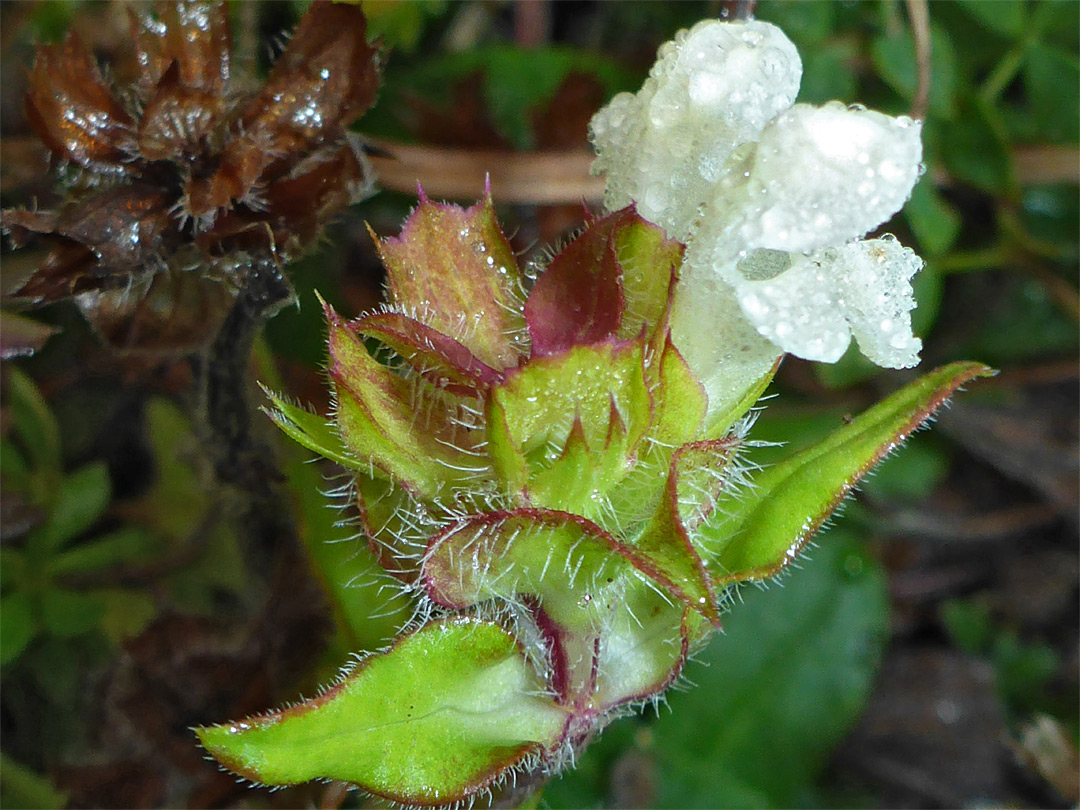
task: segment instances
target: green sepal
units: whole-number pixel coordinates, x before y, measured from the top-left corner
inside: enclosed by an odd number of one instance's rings
[[[676,452],[670,464],[663,494],[652,517],[633,544],[635,553],[649,561],[646,571],[691,609],[716,626],[720,627],[720,611],[717,594],[706,561],[701,555],[700,541],[693,535],[704,514],[711,510],[715,491],[719,490],[723,479],[723,469],[730,461],[735,451],[735,443],[720,441],[685,445]],[[696,463],[687,465],[686,458],[692,458]]]
[[[617,408],[611,404],[607,436],[601,446],[593,447],[588,444],[580,418],[576,419],[559,457],[550,467],[535,469],[528,483],[529,502],[534,506],[579,514],[606,528],[616,528],[610,525],[615,519],[605,494],[625,475],[628,456],[628,433]]]
[[[990,376],[996,372],[979,363],[961,362],[937,369],[891,395],[815,445],[755,474],[752,487],[720,499],[713,518],[699,529],[716,556],[709,562],[719,584],[772,577],[793,560],[806,542],[812,537],[854,486],[871,469],[934,413],[960,385],[978,377]]]
[[[376,241],[376,246],[387,271],[387,288],[395,309],[413,315],[431,328],[460,342],[480,361],[498,371],[516,365],[525,344],[525,322],[521,310],[522,281],[512,249],[498,223],[490,196],[466,210],[454,205],[433,203],[421,192],[419,204],[404,225],[400,236]]]
[[[708,398],[703,385],[693,374],[684,358],[671,341],[670,334],[666,332],[657,367],[658,378],[653,389],[654,419],[649,438],[665,445],[677,446],[693,440],[699,433],[708,408]]]
[[[651,402],[643,371],[644,349],[641,341],[623,343],[611,341],[590,345],[577,346],[563,353],[534,359],[527,365],[509,372],[504,383],[493,388],[489,403],[489,422],[494,422],[492,408],[497,409],[506,431],[505,440],[534,468],[548,467],[557,460],[576,421],[580,421],[586,444],[591,448],[605,447],[611,427],[612,402],[618,411],[627,432],[627,450],[631,453],[648,428],[651,417]]]
[[[501,374],[476,358],[465,345],[419,321],[399,313],[388,312],[363,315],[354,322],[353,327],[359,334],[376,338],[391,349],[412,367],[414,371],[436,387],[467,396],[474,395],[488,385],[501,380]]]
[[[764,374],[736,401],[728,408],[708,415],[703,438],[708,439],[719,439],[727,435],[738,421],[747,415],[771,383],[780,365],[782,357],[776,359],[768,371]]]
[[[354,469],[368,469],[368,462],[354,457],[345,446],[333,423],[316,414],[301,407],[291,404],[281,396],[264,387],[264,392],[272,403],[272,407],[263,410],[279,428],[291,438],[304,447],[347,468]]]
[[[359,475],[355,480],[357,503],[362,528],[369,542],[369,547],[382,568],[388,573],[406,581],[413,581],[417,572],[418,564],[415,558],[418,549],[426,543],[436,523],[423,503],[414,497],[404,488],[380,476]]]
[[[406,804],[426,806],[448,805],[475,795],[530,758],[552,752],[564,738],[569,713],[542,694],[544,688],[512,635],[498,625],[467,616],[432,622],[401,638],[386,651],[365,658],[320,696],[285,709],[233,723],[195,729],[203,746],[226,768],[244,778],[267,785],[288,785],[315,779],[334,779],[352,783],[375,795]]]
[[[641,218],[635,212],[632,218],[626,216],[612,235],[612,245],[620,267],[625,308],[618,333],[619,337],[625,339],[636,337],[644,328],[651,334],[664,319],[669,303],[669,295],[685,249],[681,243],[667,237],[661,228]]]
[[[619,605],[621,579],[630,572],[631,564],[619,542],[587,519],[569,513],[538,509],[523,509],[510,512],[487,513],[467,518],[450,526],[431,539],[422,568],[423,582],[429,596],[437,603],[458,611],[495,597],[508,602],[525,595],[539,598],[547,614],[562,627],[576,633],[596,633],[602,625],[602,617]]]
[[[659,694],[672,684],[685,662],[695,630],[701,625],[707,626],[701,616],[648,583],[643,577],[627,577],[619,610],[612,611],[605,626],[596,665],[597,679],[594,699],[598,707],[605,711]]]
[[[371,463],[421,496],[435,497],[452,485],[466,483],[478,473],[477,459],[453,443],[459,431],[451,421],[449,403],[434,403],[435,407],[425,407],[420,398],[451,396],[434,390],[419,390],[420,380],[411,382],[376,360],[369,352],[360,336],[328,306],[330,375],[335,391],[337,424],[344,444],[350,453]]]

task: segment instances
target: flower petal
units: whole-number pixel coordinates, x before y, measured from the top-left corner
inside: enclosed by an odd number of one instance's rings
[[[737,145],[754,139],[768,121],[795,101],[803,68],[796,49],[780,29],[766,22],[705,20],[662,46],[649,78],[637,94],[620,94],[594,117],[589,128],[598,156],[592,171],[608,175],[605,204],[611,211],[635,201],[642,216],[664,227],[672,237],[685,240],[698,216],[698,207],[708,199],[730,153]]]
[[[771,121],[762,131],[745,191],[747,203],[735,235],[741,249],[761,248],[805,252],[850,241],[879,226],[904,205],[921,171],[921,123],[906,117],[893,118],[876,112],[832,102],[820,108],[798,104]]]
[[[924,266],[922,261],[911,249],[903,247],[891,234],[880,239],[855,242],[826,252],[834,265],[829,271],[840,306],[863,353],[873,362],[883,367],[906,368],[918,364],[921,341],[912,334],[910,312],[915,306],[910,279]]]
[[[694,374],[702,382],[708,397],[707,431],[711,430],[715,422],[743,397],[748,387],[768,373],[781,351],[759,334],[741,311],[730,286],[712,273],[701,273],[684,265],[684,277],[677,289],[671,316],[671,333],[673,342]]]
[[[836,362],[843,354],[850,342],[850,331],[825,268],[815,258],[798,254],[789,256],[778,251],[754,251],[738,264],[736,273],[732,276],[740,308],[760,334],[784,351],[809,360]],[[789,267],[773,277],[753,279],[759,265],[765,265],[778,256],[791,263]]]

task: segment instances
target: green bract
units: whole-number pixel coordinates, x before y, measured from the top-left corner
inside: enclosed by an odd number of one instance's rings
[[[488,199],[466,210],[422,199],[399,237],[379,243],[388,274],[389,303],[382,310],[348,322],[328,308],[330,364],[336,411],[329,422],[272,396],[272,417],[292,438],[352,471],[363,529],[382,566],[417,603],[416,621],[391,648],[368,657],[321,696],[288,710],[199,731],[203,744],[223,765],[256,782],[278,785],[316,778],[340,779],[408,805],[440,805],[471,797],[524,770],[541,778],[564,767],[613,717],[661,693],[680,674],[689,650],[719,625],[726,588],[779,573],[860,478],[964,382],[989,371],[976,363],[947,366],[906,387],[817,445],[755,475],[739,460],[751,419],[747,415],[772,374],[753,384],[730,411],[709,417],[706,391],[687,365],[668,330],[683,248],[629,208],[595,219],[559,253],[529,291]]]

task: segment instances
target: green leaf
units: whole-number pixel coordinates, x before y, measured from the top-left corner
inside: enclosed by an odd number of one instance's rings
[[[1041,141],[1075,144],[1080,137],[1080,62],[1075,54],[1039,43],[1029,48],[1026,54],[1023,72],[1025,88]]]
[[[161,549],[158,540],[144,528],[137,526],[128,526],[88,542],[80,544],[49,561],[47,569],[52,576],[57,576],[95,570],[112,566],[145,561],[153,557]]]
[[[43,469],[59,474],[62,464],[59,428],[55,417],[37,388],[28,376],[12,364],[6,367],[7,381],[5,405],[10,411],[13,431],[19,436],[32,468]]]
[[[34,616],[31,596],[24,591],[0,598],[0,664],[5,665],[18,657],[33,639],[37,633],[37,624]]]
[[[195,729],[203,745],[221,764],[241,776],[268,785],[291,784],[319,778],[344,780],[382,797],[407,804],[447,805],[476,794],[532,755],[549,753],[563,741],[569,714],[541,694],[543,687],[512,636],[496,624],[468,618],[435,621],[398,640],[388,651],[368,657],[319,697],[292,707],[236,723]]]
[[[943,604],[941,610],[941,618],[950,637],[959,648],[970,655],[980,655],[985,653],[990,646],[995,634],[995,630],[988,606],[971,600],[952,599]]]
[[[0,806],[11,808],[23,808],[27,810],[59,810],[67,805],[68,798],[67,794],[57,789],[48,779],[0,752]]]
[[[895,35],[882,34],[875,38],[871,45],[871,60],[883,79],[905,99],[912,100],[917,87],[918,73],[914,42],[908,30]],[[955,112],[956,77],[955,73],[956,55],[949,33],[941,26],[932,23],[930,32],[931,40],[931,74],[933,78],[929,92],[929,111],[940,117],[951,121]]]
[[[980,98],[969,96],[961,100],[958,117],[940,129],[941,148],[946,168],[958,178],[969,183],[979,189],[996,195],[1008,191],[1014,183],[1012,155],[997,111]]]
[[[50,589],[41,594],[41,615],[43,628],[54,636],[66,639],[86,633],[95,628],[104,614],[105,604],[101,594],[94,592],[81,592],[63,589]]]
[[[697,656],[706,666],[688,665],[686,675],[697,687],[668,697],[670,708],[650,728],[660,774],[657,807],[691,807],[800,806],[800,795],[826,763],[828,755],[856,719],[869,694],[888,628],[888,603],[883,572],[852,537],[838,529],[831,531],[803,568],[785,579],[783,588],[745,589],[725,619],[725,631]]]
[[[953,245],[960,230],[960,216],[938,193],[928,172],[919,181],[914,188],[910,199],[904,208],[903,213],[925,254],[939,255],[948,251]]]
[[[1014,633],[1006,632],[998,636],[993,643],[991,653],[994,664],[999,693],[1009,704],[1022,710],[1036,708],[1045,702],[1045,691],[1048,683],[1060,666],[1062,660],[1054,648],[1044,643],[1030,644],[1023,643]]]
[[[957,0],[957,5],[986,29],[1002,36],[1014,39],[1020,37],[1024,32],[1027,3],[1023,0],[995,0],[991,3],[984,0]]]
[[[820,105],[832,100],[850,102],[857,98],[857,78],[849,66],[861,56],[856,43],[838,39],[829,43],[826,47],[802,51],[804,70],[798,97],[799,102]],[[828,3],[788,3],[777,5],[796,6],[828,6]]]
[[[411,53],[415,51],[419,43],[427,19],[441,16],[447,8],[447,0],[410,0],[410,2],[396,2],[384,0],[366,0],[361,4],[368,22],[367,35],[369,39],[379,38],[396,51]]]
[[[753,488],[720,500],[712,519],[700,529],[717,551],[710,562],[721,582],[771,577],[796,558],[799,550],[822,525],[857,482],[920,425],[962,384],[978,377],[991,375],[993,371],[977,363],[957,363],[935,370],[882,401],[817,444],[755,474]]]
[[[345,446],[333,423],[316,414],[303,408],[289,403],[281,396],[264,387],[264,392],[271,401],[272,407],[265,411],[278,427],[291,438],[304,447],[347,468],[356,469],[368,469],[367,462],[356,459]]]
[[[141,633],[153,620],[158,615],[158,609],[153,598],[148,594],[133,590],[109,589],[96,592],[96,597],[101,600],[103,611],[99,624],[102,631],[109,639],[118,644]]]
[[[104,512],[111,500],[111,486],[107,468],[103,462],[96,462],[85,466],[65,477],[46,522],[32,533],[28,541],[32,547],[45,551],[57,550],[74,540],[91,528]]]

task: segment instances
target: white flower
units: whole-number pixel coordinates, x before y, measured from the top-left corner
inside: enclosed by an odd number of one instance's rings
[[[613,210],[635,202],[639,213],[688,245],[672,326],[676,344],[709,389],[711,411],[733,400],[783,352],[818,361],[838,361],[854,335],[865,355],[879,365],[900,368],[916,364],[921,343],[911,332],[910,311],[914,305],[909,281],[923,262],[892,238],[857,241],[902,208],[921,171],[921,123],[833,102],[820,107],[794,103],[803,70],[797,51],[781,30],[766,22],[705,20],[661,47],[649,77],[637,95],[620,94],[591,121],[591,136],[598,155],[592,171],[607,174],[605,205]]]

